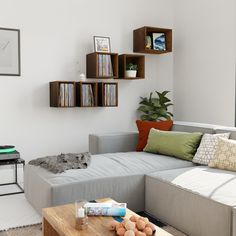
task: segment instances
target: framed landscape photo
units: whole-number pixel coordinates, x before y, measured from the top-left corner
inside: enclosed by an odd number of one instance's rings
[[[155,50],[162,51],[166,51],[166,42],[165,33],[154,33],[152,34],[153,42],[153,49]]]
[[[20,30],[16,29],[2,28],[0,28],[0,75],[9,76],[20,76],[21,72],[20,65]]]
[[[110,42],[110,38],[108,37],[98,36],[94,36],[94,46],[95,52],[111,52]]]

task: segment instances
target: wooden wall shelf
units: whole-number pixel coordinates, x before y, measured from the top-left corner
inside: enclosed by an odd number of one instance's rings
[[[134,52],[150,54],[162,54],[172,52],[172,29],[160,28],[159,28],[144,26],[144,27],[137,29],[133,31],[133,50]],[[152,39],[152,33],[163,33],[165,34],[166,46],[166,50],[164,51],[160,51],[152,49],[146,49],[146,36],[151,36]]]
[[[107,107],[114,107],[118,106],[118,85],[117,83],[109,82],[101,82],[99,83],[98,84],[98,106]]]
[[[119,55],[119,79],[133,80],[138,79],[144,79],[145,77],[145,57],[144,55],[132,54],[121,54],[123,55]],[[137,76],[135,77],[127,77],[126,74],[126,66],[130,63],[137,64],[138,68],[137,72]]]
[[[118,78],[118,54],[116,53],[101,53],[93,52],[95,53],[87,54],[86,61],[86,72],[87,78],[110,79],[108,78]]]
[[[73,81],[52,81],[54,82],[50,82],[50,106],[53,107],[75,107],[76,105],[76,83]]]
[[[118,106],[118,84],[111,82],[90,82],[84,81],[86,82],[64,81],[54,81],[50,83],[50,106],[53,107],[69,108],[72,107],[95,107],[99,106],[106,107],[113,107]]]
[[[98,96],[97,89],[97,83],[91,82],[77,82],[76,85],[76,105],[79,107],[96,107],[97,105],[97,100]]]

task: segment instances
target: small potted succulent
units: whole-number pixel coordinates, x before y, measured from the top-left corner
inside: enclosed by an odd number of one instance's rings
[[[138,68],[137,64],[129,63],[126,67],[126,72],[125,76],[128,77],[132,77],[132,78],[136,77]]]

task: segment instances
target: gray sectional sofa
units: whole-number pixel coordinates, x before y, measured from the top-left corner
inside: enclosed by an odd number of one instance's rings
[[[232,172],[209,168],[206,166],[197,166],[190,162],[166,156],[134,151],[139,135],[135,132],[124,133],[102,134],[89,136],[89,149],[92,154],[92,161],[90,166],[84,170],[70,170],[60,174],[53,174],[39,167],[26,165],[25,172],[25,195],[29,202],[40,212],[42,208],[50,206],[73,202],[77,199],[93,199],[105,197],[111,197],[120,202],[127,202],[130,209],[137,211],[143,210],[189,235],[196,236],[236,236],[236,172]],[[231,138],[236,139],[236,129],[203,124],[175,122],[173,126],[173,130],[178,131],[213,133],[231,132]]]

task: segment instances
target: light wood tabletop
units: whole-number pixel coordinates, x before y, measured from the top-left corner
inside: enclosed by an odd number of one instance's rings
[[[115,232],[107,230],[108,223],[113,219],[112,217],[96,216],[89,216],[89,224],[88,229],[84,230],[75,230],[75,204],[68,204],[64,205],[53,207],[43,209],[42,214],[43,212],[43,236],[114,236]],[[156,226],[156,233],[153,235],[160,236],[173,236],[173,235]],[[133,215],[138,215],[132,211],[127,209],[125,218],[129,218]],[[95,201],[97,202],[116,202],[109,198],[101,199]]]

